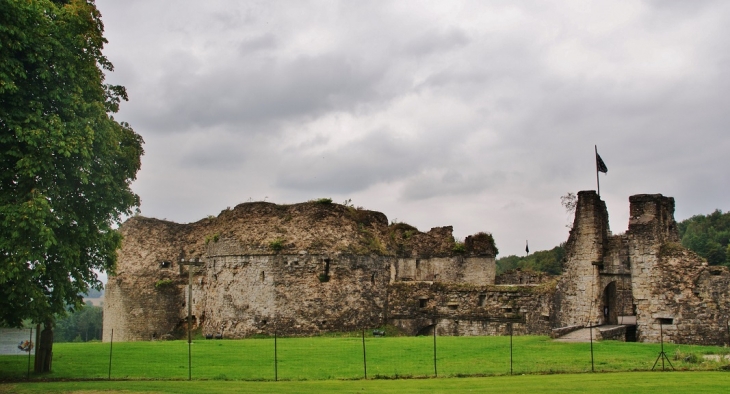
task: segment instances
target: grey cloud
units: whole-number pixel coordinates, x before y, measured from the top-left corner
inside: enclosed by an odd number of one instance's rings
[[[244,56],[256,51],[275,49],[277,46],[277,40],[275,35],[271,33],[267,33],[243,40],[238,47],[238,49]]]
[[[423,56],[435,53],[439,54],[460,48],[467,45],[471,40],[462,29],[452,27],[442,31],[431,30],[405,43],[405,52],[418,56]]]
[[[297,118],[312,119],[328,111],[350,110],[363,103],[382,98],[376,88],[383,73],[383,69],[366,69],[355,59],[331,55],[300,57],[288,62],[281,60],[266,60],[250,64],[243,58],[237,66],[227,65],[199,75],[191,72],[175,74],[169,72],[161,82],[159,100],[160,109],[146,114],[145,119],[159,131],[165,130],[169,132],[189,128],[191,124],[201,127],[227,126],[240,128],[242,132],[252,132],[247,126],[270,122],[280,122]]]
[[[463,196],[472,195],[487,190],[495,188],[505,181],[505,174],[498,171],[491,173],[467,173],[465,169],[451,168],[440,173],[422,173],[412,179],[406,181],[402,196],[406,200],[420,200],[434,197],[449,196]]]
[[[286,168],[276,181],[278,188],[313,190],[335,193],[349,193],[365,189],[375,183],[392,181],[419,170],[424,159],[418,150],[413,148],[412,142],[396,139],[389,132],[381,131],[370,134],[360,140],[349,143],[342,147],[319,154],[297,154],[291,151],[281,154],[285,158],[283,168]]]

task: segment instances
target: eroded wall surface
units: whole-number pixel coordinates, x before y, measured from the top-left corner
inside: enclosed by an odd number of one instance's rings
[[[195,223],[181,224],[140,217],[131,218],[122,227],[124,238],[117,271],[108,281],[104,320],[105,341],[114,329],[114,340],[149,340],[186,332],[189,294],[193,328],[208,334],[237,338],[259,334],[308,335],[334,331],[347,331],[380,326],[387,322],[388,288],[392,283],[402,281],[459,283],[477,285],[493,284],[496,250],[492,237],[483,233],[468,237],[463,245],[456,245],[450,226],[434,228],[425,233],[402,223],[389,225],[384,214],[333,204],[306,203],[284,206],[267,203],[247,203]]]

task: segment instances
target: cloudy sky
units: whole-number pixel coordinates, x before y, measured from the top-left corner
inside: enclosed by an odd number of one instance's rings
[[[608,206],[614,234],[627,230],[629,195],[656,192],[676,198],[678,220],[717,209],[730,210],[730,137],[730,2],[724,1],[382,1],[203,1],[97,0],[109,42],[104,52],[116,67],[107,82],[126,85],[130,98],[115,118],[128,122],[146,141],[142,168],[133,189],[142,197],[142,215],[189,223],[249,200],[294,203],[326,196],[387,214],[389,219],[410,223],[425,232],[433,226],[452,225],[458,238],[480,231],[493,232],[501,255],[523,254],[526,238],[532,250],[548,249],[566,240],[568,219],[559,198],[570,191],[596,189],[594,144],[610,170],[601,177],[601,193]]]

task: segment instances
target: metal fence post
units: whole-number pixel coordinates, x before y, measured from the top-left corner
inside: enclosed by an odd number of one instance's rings
[[[593,342],[593,337],[592,333],[593,325],[590,321],[589,324],[590,338],[590,342],[591,360],[592,372],[595,372],[594,365],[594,361]]]
[[[513,373],[513,323],[511,322],[509,323],[510,333],[510,375],[514,374]]]
[[[362,341],[363,357],[364,375],[364,379],[367,379],[367,369],[366,354],[365,335],[365,331],[366,330],[362,329]]]
[[[275,381],[278,381],[278,363],[277,344],[277,332],[275,329],[274,334],[274,357],[275,377]]]
[[[109,381],[111,378],[112,360],[113,340],[113,328],[111,329],[110,342],[109,362],[108,377]]]
[[[436,330],[437,324],[435,321],[433,331],[433,349],[434,373],[435,377],[438,377],[437,370],[437,360],[436,339]]]
[[[32,346],[29,346],[28,351],[28,358],[27,375],[27,379],[30,380],[30,372],[31,356]],[[31,327],[30,329],[29,344],[32,344],[33,336],[33,328]],[[37,342],[36,345],[37,347]]]

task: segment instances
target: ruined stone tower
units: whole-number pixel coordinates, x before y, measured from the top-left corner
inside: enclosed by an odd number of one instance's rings
[[[663,332],[665,340],[681,343],[721,344],[726,340],[728,319],[730,312],[730,272],[724,267],[708,267],[706,262],[697,255],[681,246],[674,216],[674,199],[657,194],[631,195],[629,229],[625,234],[611,235],[608,223],[608,214],[605,204],[594,191],[578,192],[578,202],[573,226],[567,243],[563,274],[558,283],[556,294],[556,322],[557,327],[599,325],[626,325],[633,337],[640,341],[657,342]]]

